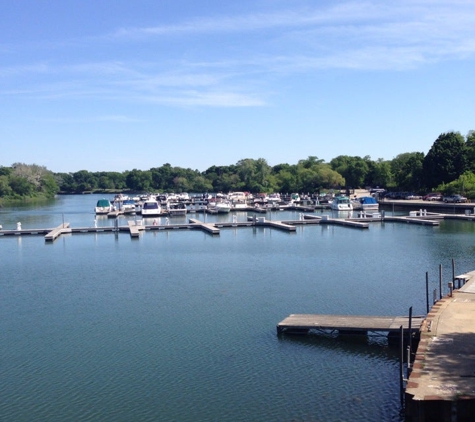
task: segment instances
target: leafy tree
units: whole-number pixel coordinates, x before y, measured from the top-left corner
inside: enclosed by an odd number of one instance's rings
[[[10,188],[9,177],[6,175],[0,175],[0,197],[7,197],[11,196],[13,192],[11,186]]]
[[[424,158],[424,154],[419,152],[413,152],[411,153],[405,153],[397,155],[391,162],[391,169],[394,179],[395,185],[402,190],[415,191],[419,191],[422,186],[422,170]]]
[[[423,175],[425,183],[428,188],[432,188],[439,185],[453,181],[466,171],[467,167],[467,146],[463,137],[459,132],[448,132],[440,135],[434,143],[428,153],[425,157],[423,163]]]
[[[58,191],[58,185],[54,176],[52,172],[47,172],[42,175],[40,182],[41,188],[41,192],[45,194],[46,197],[51,198],[55,196]]]
[[[445,195],[451,195],[456,193],[460,193],[472,199],[475,198],[475,173],[468,171],[463,174],[457,179],[446,184],[442,184],[437,186],[436,190],[439,191]]]
[[[475,171],[475,131],[471,130],[472,131],[469,131],[466,137],[467,159],[467,169],[473,172]]]
[[[98,181],[93,174],[86,170],[82,170],[72,174],[74,181],[76,185],[77,191],[81,192],[88,191],[93,191],[97,186]]]
[[[366,177],[369,172],[368,164],[363,158],[355,156],[349,156],[341,155],[330,161],[331,168],[336,171],[342,175],[345,179],[347,187],[351,187],[356,188],[364,186],[364,184]]]
[[[12,172],[12,168],[1,166],[0,167],[0,176],[9,176]]]
[[[14,174],[9,177],[9,184],[12,191],[13,195],[20,197],[31,197],[35,196],[36,186],[32,183],[25,177],[19,176]]]
[[[126,177],[127,186],[131,189],[135,191],[143,191],[145,192],[150,190],[152,182],[152,173],[149,171],[143,171],[134,169],[128,173]]]
[[[298,192],[297,177],[291,171],[287,170],[281,170],[276,176],[277,183],[280,187],[280,191],[285,193]]]
[[[58,184],[60,191],[69,193],[78,191],[77,190],[77,185],[75,181],[73,176],[69,173],[56,173],[55,175],[56,183]]]

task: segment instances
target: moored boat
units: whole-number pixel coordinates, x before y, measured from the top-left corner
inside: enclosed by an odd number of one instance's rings
[[[157,200],[153,199],[148,199],[143,202],[141,212],[142,216],[147,217],[154,216],[158,216],[162,214],[161,206]]]
[[[167,205],[167,210],[168,214],[170,217],[177,216],[183,216],[187,214],[187,209],[185,204],[181,202],[168,202]]]
[[[342,195],[340,196],[336,196],[332,201],[330,205],[330,206],[332,210],[341,211],[349,211],[353,210],[353,207],[349,197],[347,196]]]
[[[231,209],[231,204],[227,201],[221,201],[216,203],[216,208],[219,214],[220,213],[229,213]]]
[[[136,212],[136,208],[135,201],[132,199],[127,199],[123,201],[123,202],[120,209],[125,214],[135,214]]]
[[[95,213],[99,215],[103,214],[107,214],[115,210],[115,209],[112,203],[107,199],[101,199],[97,201],[95,208]]]
[[[368,197],[361,197],[357,199],[360,203],[363,210],[379,210],[379,204],[375,198],[371,196],[366,196]]]

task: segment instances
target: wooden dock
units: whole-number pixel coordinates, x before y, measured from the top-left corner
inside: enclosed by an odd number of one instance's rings
[[[295,232],[297,228],[293,225],[287,224],[287,222],[279,221],[266,220],[265,218],[258,218],[256,224],[256,226],[265,226],[275,228],[281,230],[291,232]]]
[[[140,224],[138,224],[136,223],[138,222],[129,220],[128,223],[128,227],[130,232],[130,236],[133,238],[138,238],[140,234],[140,231],[144,230],[145,228],[146,227]]]
[[[301,314],[292,314],[276,325],[278,334],[287,332],[291,333],[306,334],[311,331],[331,333],[337,332],[346,334],[350,333],[359,334],[371,332],[380,332],[399,333],[401,325],[406,333],[411,325],[411,332],[419,332],[421,326],[424,319],[422,316],[412,317],[411,320],[406,316],[366,316],[344,315]]]
[[[220,230],[214,224],[201,222],[201,221],[190,217],[189,222],[193,225],[194,225],[203,230],[213,235],[218,235],[220,234]]]
[[[303,216],[304,221],[310,221],[317,218],[320,224],[329,224],[345,226],[354,228],[365,229],[369,229],[369,223],[365,221],[348,218],[349,219],[333,218],[329,217],[331,216],[325,215],[321,216],[309,215],[307,214]],[[379,222],[382,219],[378,219]]]
[[[71,233],[71,229],[69,227],[69,223],[64,223],[59,226],[55,228],[48,232],[45,236],[45,241],[49,241],[53,242],[55,240],[62,234],[67,233]]]
[[[300,213],[298,220],[268,220],[255,214],[247,217],[246,221],[238,221],[233,217],[232,221],[207,223],[196,219],[190,218],[188,223],[178,224],[173,223],[167,219],[166,224],[145,225],[142,219],[129,222],[125,225],[119,225],[120,219],[116,218],[113,226],[87,227],[72,228],[61,225],[54,229],[43,228],[39,229],[28,229],[18,228],[14,230],[0,230],[0,236],[44,235],[47,241],[55,241],[61,234],[70,233],[111,233],[128,232],[132,238],[138,238],[141,231],[158,231],[199,229],[213,235],[220,235],[220,228],[267,227],[292,233],[296,231],[296,226],[321,224],[328,225],[337,225],[351,228],[368,229],[371,224],[388,222],[434,226],[438,226],[441,220],[448,219],[454,219],[475,222],[475,215],[427,213],[425,209],[420,211],[412,211],[409,216],[385,216],[383,212],[378,216],[364,216],[356,218],[333,218],[328,215],[320,215]]]

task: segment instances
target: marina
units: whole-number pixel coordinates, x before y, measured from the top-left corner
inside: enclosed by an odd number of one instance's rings
[[[386,209],[372,212],[353,211],[351,219],[368,227],[346,226],[332,220],[345,222],[349,215],[323,210],[308,212],[292,210],[259,212],[233,211],[227,214],[198,214],[179,217],[95,216],[91,207],[96,198],[87,195],[61,198],[49,205],[0,209],[0,222],[9,234],[1,237],[3,306],[0,312],[0,324],[5,339],[0,347],[4,362],[0,385],[2,413],[7,420],[75,420],[90,408],[89,421],[138,420],[258,420],[268,422],[278,420],[373,421],[402,420],[399,396],[399,349],[389,345],[385,332],[361,329],[388,327],[368,324],[385,315],[406,318],[408,308],[413,306],[415,315],[441,320],[435,309],[446,309],[447,282],[453,280],[450,259],[456,259],[456,274],[466,274],[473,270],[473,216],[464,214],[421,212],[418,206],[395,214]],[[276,325],[291,315],[303,315],[315,324],[321,316],[365,316],[357,336],[351,335],[350,320],[321,331],[312,328],[307,335],[276,334]],[[424,274],[429,271],[429,297],[434,288],[439,289],[439,271],[445,296],[426,312],[426,281]],[[72,230],[48,242],[43,238],[54,229]],[[439,225],[424,225],[390,217],[435,221]],[[218,236],[196,226],[203,224],[220,231]],[[410,382],[417,382],[417,359],[411,376]],[[265,225],[269,222],[283,222],[282,229]],[[466,303],[460,297],[454,304]]]

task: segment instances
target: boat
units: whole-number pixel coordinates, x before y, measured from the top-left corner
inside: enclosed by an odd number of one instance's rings
[[[107,214],[115,210],[115,209],[112,203],[107,199],[101,199],[97,201],[95,208],[95,214],[101,215],[102,214]]]
[[[194,197],[191,202],[188,206],[187,208],[189,212],[206,212],[208,205],[208,199],[206,199],[201,196],[197,197]]]
[[[223,199],[217,198],[215,198],[208,203],[208,208],[211,212],[215,211],[218,213],[229,213],[232,207],[232,204],[228,201]]]
[[[246,209],[248,205],[247,204],[247,196],[245,192],[230,192],[227,196],[228,199],[232,205],[232,208],[236,210],[242,209]]]
[[[290,203],[293,204],[300,202],[301,199],[299,194],[297,193],[293,193],[291,194]]]
[[[116,195],[115,194],[113,202],[122,202],[126,200],[130,199],[129,196],[128,196],[124,194],[120,193]]]
[[[364,210],[379,210],[379,204],[375,198],[371,196],[366,196],[368,197],[362,197],[358,198],[359,203],[361,204],[361,208]]]
[[[127,199],[123,201],[123,202],[120,209],[125,214],[135,214],[136,212],[136,208],[135,201],[132,199]]]
[[[348,196],[340,195],[341,196],[336,196],[332,201],[330,205],[330,206],[332,210],[341,211],[349,211],[353,210],[353,207],[350,199]]]
[[[158,216],[162,214],[161,206],[159,202],[157,200],[148,198],[150,199],[145,200],[142,205],[141,212],[142,216],[145,217]]]
[[[170,200],[167,204],[167,210],[168,214],[170,217],[177,216],[183,216],[187,214],[187,209],[185,204],[181,202],[170,202]]]

